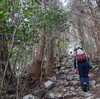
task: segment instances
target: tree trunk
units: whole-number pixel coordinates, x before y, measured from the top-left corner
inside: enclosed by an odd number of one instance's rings
[[[36,52],[36,57],[35,55],[34,59],[30,72],[31,75],[34,75],[34,77],[41,77],[42,71],[42,65],[44,53],[45,45],[46,36],[44,35],[46,35],[45,32],[45,24],[46,26],[45,22],[44,23],[43,26],[42,24],[43,28],[42,26],[43,30],[44,31],[40,30],[41,31],[40,35],[40,39],[38,48]],[[46,0],[41,0],[42,3],[41,8],[41,9],[45,9],[46,11]],[[43,22],[44,20],[45,21],[45,14],[44,15]]]
[[[51,71],[54,65],[54,58],[53,45],[53,40],[52,33],[50,33],[49,36],[49,42],[48,47],[48,51],[47,64],[47,71]]]
[[[35,58],[33,62],[31,70],[31,74],[35,76],[36,77],[40,77],[41,75],[41,71],[42,61],[44,53],[45,45],[45,33],[43,31],[41,34],[40,42],[38,48],[36,52],[36,56],[33,58]]]
[[[84,37],[83,25],[80,19],[78,19],[78,29],[79,35],[81,39],[82,43],[81,43],[83,48],[85,48],[85,44],[84,46],[85,42],[84,40],[85,38],[84,39],[85,35]]]

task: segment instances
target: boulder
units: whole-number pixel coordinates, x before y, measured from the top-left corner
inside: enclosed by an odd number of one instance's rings
[[[44,89],[40,89],[35,91],[32,93],[32,94],[39,97],[43,97],[46,93]]]
[[[47,94],[46,99],[55,99],[55,94],[53,92],[49,92],[51,93]]]
[[[51,81],[56,81],[56,79],[57,79],[55,75],[49,78]]]
[[[65,87],[69,85],[69,83],[65,80],[61,81],[63,80],[58,80],[57,83],[58,87],[60,85],[66,86]]]
[[[30,94],[25,96],[24,95],[23,99],[41,99],[38,97],[34,96]]]
[[[100,87],[100,84],[96,84],[96,87]]]
[[[70,82],[70,85],[74,86],[78,86],[79,84],[79,82],[75,80],[74,80]]]
[[[61,70],[64,70],[65,68],[66,67],[61,67]]]
[[[95,88],[96,86],[96,81],[92,80],[94,81],[90,81],[90,85]]]
[[[89,92],[88,92],[84,94],[86,95],[84,96],[90,97],[93,95]]]
[[[66,80],[70,81],[73,80],[73,76],[66,76]]]
[[[44,87],[49,90],[51,90],[54,86],[54,82],[53,82],[49,80],[48,81],[44,83]]]
[[[73,99],[73,97],[76,97],[76,93],[72,92],[66,92],[68,93],[64,94],[63,99]]]
[[[71,92],[72,91],[76,89],[74,87],[70,87]]]
[[[57,75],[59,75],[62,74],[58,71],[57,70],[55,74]]]
[[[68,83],[65,79],[63,82],[64,87],[68,86],[69,85],[69,81]]]
[[[89,74],[90,79],[91,78],[95,76],[94,74]]]
[[[94,97],[92,96],[90,96],[86,98],[84,99],[94,99]],[[96,97],[96,99],[97,99],[97,98]]]
[[[95,71],[98,71],[99,69],[99,67],[95,68]]]
[[[63,74],[61,77],[62,80],[66,79],[66,74]]]

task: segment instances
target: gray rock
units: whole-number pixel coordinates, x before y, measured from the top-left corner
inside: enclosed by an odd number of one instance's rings
[[[94,81],[90,81],[90,85],[95,88],[96,86],[96,81],[92,80]]]
[[[55,73],[59,70],[56,69],[54,69],[53,72]]]
[[[71,81],[69,80],[73,80],[73,76],[66,76],[66,80]]]
[[[71,57],[68,61],[68,62],[72,63],[72,59]]]
[[[72,90],[76,89],[74,87],[70,87],[70,90],[74,91]]]
[[[55,93],[55,98],[59,98],[57,99],[62,98],[63,94],[62,96],[62,93]]]
[[[24,95],[23,99],[39,99],[39,98],[30,94],[25,96]]]
[[[72,67],[68,64],[70,63],[66,63],[67,66],[65,67],[69,68]]]
[[[65,65],[66,62],[64,61],[60,64]]]
[[[53,82],[49,80],[50,81],[48,81],[44,83],[44,87],[49,90],[51,90],[54,86],[54,82]]]
[[[32,94],[39,97],[43,97],[45,94],[45,90],[44,89],[41,89],[34,91]]]
[[[60,67],[60,64],[57,64],[56,67]]]
[[[80,88],[79,86],[76,90],[75,88],[76,91],[81,92],[82,90],[81,86]]]
[[[65,80],[57,80],[57,83],[56,83],[59,87],[59,85],[68,86],[70,84]]]
[[[84,99],[95,99],[93,98],[95,97],[91,96],[87,98]],[[97,98],[96,97],[96,99],[97,99]]]
[[[69,83],[65,80],[63,80],[62,83],[63,84],[61,85],[68,86]]]
[[[95,71],[99,70],[99,67],[98,67],[94,69],[96,70]]]
[[[63,74],[61,77],[62,81],[64,79],[66,79],[66,74]]]
[[[57,85],[58,87],[61,83],[60,84],[61,80],[57,80],[56,86]]]
[[[65,68],[66,67],[61,67],[61,70],[64,70]]]
[[[69,73],[71,75],[75,75],[74,70],[74,68],[72,72],[71,70]]]
[[[79,80],[79,75],[75,75],[74,80]]]
[[[79,91],[79,96],[84,97],[85,97],[84,92],[83,91]]]
[[[98,65],[94,64],[93,64],[92,68],[94,69],[98,67]]]
[[[69,73],[69,70],[60,70],[59,72],[62,74],[66,74]]]
[[[89,74],[90,79],[91,78],[95,76],[94,74]]]
[[[66,99],[71,99],[76,96],[76,93],[72,92],[66,92],[68,93],[64,94],[63,98]]]
[[[69,82],[66,81],[64,84],[65,87],[69,85]]]
[[[100,84],[96,84],[96,87],[100,87]]]
[[[58,86],[63,84],[63,81],[61,80],[57,80],[57,83],[56,83]]]
[[[62,99],[64,94],[67,90],[67,89],[62,86],[58,87],[60,88],[55,88],[52,93],[51,91],[46,97],[46,99]]]
[[[62,88],[62,91],[65,92],[68,90],[66,88]]]
[[[56,75],[60,75],[61,74],[58,70],[56,73]]]
[[[56,81],[56,76],[53,76],[49,78],[51,81]]]
[[[84,96],[90,97],[92,94],[89,92],[83,94],[86,95]]]
[[[58,99],[62,98],[62,93],[56,92],[50,92],[46,97],[46,99]]]
[[[62,85],[65,85],[66,84],[66,80],[63,80],[62,83]]]
[[[76,86],[74,85],[79,85],[79,82],[75,80],[74,80],[70,82],[70,85]]]
[[[64,73],[67,73],[65,74],[69,73],[69,70],[65,70]]]
[[[47,98],[54,99],[55,98],[55,94],[53,92],[49,93],[46,97]]]

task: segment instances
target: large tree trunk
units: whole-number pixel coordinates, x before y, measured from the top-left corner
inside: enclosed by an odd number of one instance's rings
[[[79,18],[78,23],[78,29],[79,35],[81,39],[82,43],[81,43],[83,48],[85,49],[85,39],[86,39],[84,34],[83,25],[83,24]]]
[[[42,67],[40,66],[42,66],[42,62],[44,53],[45,45],[45,33],[43,31],[41,34],[40,42],[38,48],[36,52],[36,56],[33,58],[35,58],[33,62],[31,70],[31,74],[35,76],[36,77],[40,77],[41,75],[41,71]]]
[[[45,28],[45,21],[42,28],[44,29],[39,31],[42,32],[40,34],[40,38],[39,45],[36,52],[36,57],[35,55],[34,59],[30,72],[31,75],[35,75],[33,76],[35,77],[38,78],[36,77],[41,77],[42,69],[42,64],[43,66],[42,62],[43,64],[43,58],[44,54],[45,44],[46,37],[45,34],[46,36],[45,31],[46,33]],[[42,3],[41,8],[41,9],[45,9],[46,11],[46,0],[41,0]],[[45,14],[43,20],[44,22],[45,20]]]
[[[49,37],[48,46],[48,50],[47,63],[47,70],[48,72],[52,70],[52,68],[54,65],[54,58],[53,45],[53,40],[52,33],[49,33]]]
[[[88,2],[90,13],[89,12],[90,16],[90,17],[94,24],[94,26],[92,26],[91,30],[93,30],[93,36],[95,40],[97,49],[97,56],[100,56],[100,23],[99,18],[100,16],[96,13],[99,13],[95,11],[98,11],[94,8],[91,0],[88,0]],[[100,2],[100,0],[96,0],[97,4],[99,4]]]

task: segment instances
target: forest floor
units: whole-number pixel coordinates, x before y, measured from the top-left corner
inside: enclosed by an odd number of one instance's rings
[[[33,88],[31,85],[31,91],[29,91],[26,95],[26,97],[24,93],[23,99],[100,99],[100,63],[93,63],[93,67],[90,71],[89,75],[90,79],[90,91],[86,92],[82,91],[80,84],[79,77],[79,75],[75,73],[74,74],[73,58],[71,57],[66,58],[66,56],[61,63],[60,66],[55,69],[53,69],[52,74],[51,72],[49,76],[47,76],[47,78],[42,80],[42,83],[38,86]],[[12,99],[14,98],[10,98],[8,99]]]

